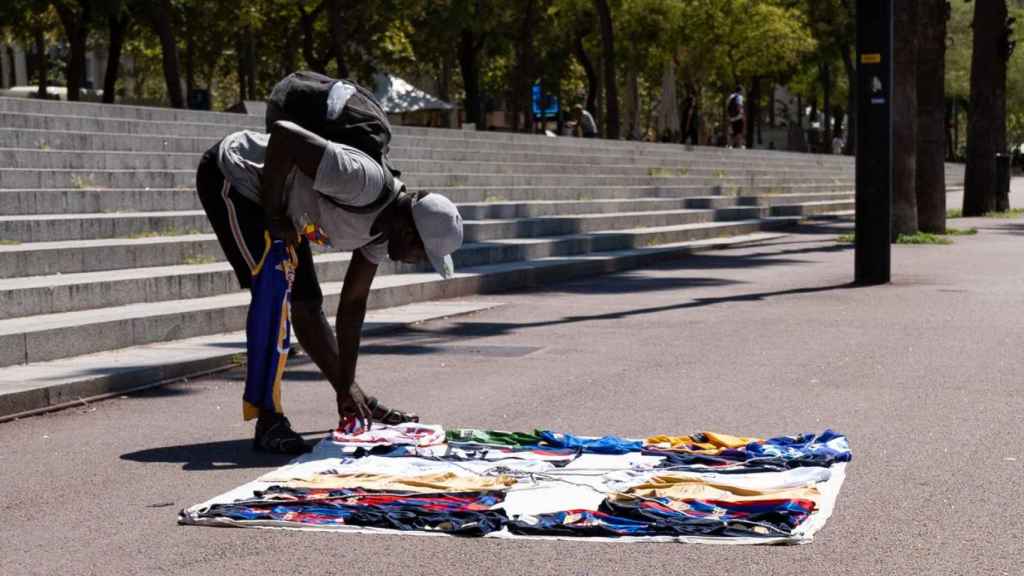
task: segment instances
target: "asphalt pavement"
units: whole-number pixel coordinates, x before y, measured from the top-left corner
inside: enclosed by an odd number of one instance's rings
[[[770,435],[835,429],[848,435],[854,456],[833,517],[810,546],[732,547],[693,545],[515,541],[184,527],[176,524],[177,511],[241,484],[286,461],[251,452],[251,425],[241,422],[241,374],[233,372],[0,425],[0,574],[218,574],[448,574],[482,576],[501,574],[1021,574],[1024,536],[1024,220],[960,219],[954,226],[979,228],[979,235],[958,237],[951,246],[894,246],[892,284],[868,288],[852,286],[853,248],[834,241],[844,226],[814,225],[767,245],[702,254],[649,269],[549,286],[543,290],[482,297],[505,305],[470,316],[425,323],[412,331],[365,340],[358,373],[364,388],[397,407],[418,411],[427,423],[518,430],[542,427],[582,434],[643,435],[707,430],[746,435]],[[286,409],[296,428],[316,437],[334,424],[333,393],[310,364],[301,360],[291,364],[284,390]]]

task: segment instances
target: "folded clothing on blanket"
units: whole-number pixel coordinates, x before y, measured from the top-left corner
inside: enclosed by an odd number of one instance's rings
[[[398,425],[375,424],[368,430],[359,429],[353,431],[339,428],[333,431],[332,438],[336,444],[363,447],[409,445],[422,447],[443,444],[445,440],[445,433],[441,426],[415,423],[403,423]]]
[[[541,439],[538,435],[529,433],[465,428],[455,428],[446,430],[446,435],[448,443],[470,443],[483,445],[517,447],[530,446],[535,446],[540,443]]]
[[[820,435],[804,434],[792,436],[782,436],[751,442],[739,448],[723,447],[713,454],[703,450],[691,451],[680,445],[671,449],[648,446],[643,449],[644,454],[663,457],[662,466],[671,468],[704,467],[722,468],[735,467],[741,472],[782,470],[806,466],[816,466],[827,467],[835,463],[850,461],[851,454],[846,437],[826,428]]]
[[[273,487],[256,495],[261,499],[225,504],[215,504],[198,513],[200,518],[225,519],[241,522],[274,521],[289,524],[319,526],[336,525],[429,531],[460,535],[479,536],[501,529],[508,521],[504,511],[491,509],[503,500],[501,492],[421,495],[386,493],[352,490],[326,490]]]
[[[607,498],[597,511],[575,510],[530,516],[522,516],[509,522],[509,531],[516,534],[531,535],[582,536],[667,536],[774,537],[789,535],[814,510],[814,503],[806,500],[776,500],[731,502],[708,500],[633,499],[619,500]]]

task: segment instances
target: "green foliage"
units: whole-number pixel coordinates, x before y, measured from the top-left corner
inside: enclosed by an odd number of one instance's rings
[[[948,245],[953,243],[952,240],[942,235],[920,232],[913,234],[902,234],[897,237],[895,243],[907,245]]]
[[[908,235],[899,235],[895,243],[909,245],[929,244],[934,245],[946,245],[954,243],[948,236],[967,236],[976,235],[979,231],[975,228],[962,229],[954,228],[948,228],[944,234],[935,234],[920,232]],[[842,235],[836,237],[835,241],[838,243],[851,244],[855,242],[855,234],[851,233]]]
[[[948,28],[946,63],[946,93],[948,98],[955,98],[966,105],[970,96],[970,77],[973,31],[972,27],[974,3],[954,0],[950,2],[952,8]],[[1007,130],[1008,144],[1012,147],[1024,144],[1024,57],[1019,45],[1007,64]],[[1016,18],[1018,37],[1021,23],[1024,23],[1024,6],[1019,2],[1008,2],[1008,7],[1011,18]],[[964,141],[965,136],[961,135],[960,142]],[[964,135],[966,128],[961,126]]]
[[[945,234],[951,236],[968,236],[977,235],[978,231],[977,228],[969,228],[965,229],[955,228],[947,228]]]
[[[1011,208],[1010,210],[999,212],[989,212],[983,215],[987,218],[1004,219],[1013,219],[1024,216],[1024,209],[1020,208]]]
[[[480,86],[487,109],[508,109],[514,80],[525,74],[525,84],[539,81],[567,107],[583,101],[590,86],[575,50],[578,38],[600,76],[602,50],[593,0],[377,0],[373,2],[348,2],[341,0],[169,0],[171,25],[180,57],[182,81],[211,91],[215,110],[235,104],[243,90],[246,54],[252,53],[251,98],[264,98],[277,80],[294,69],[318,69],[333,75],[339,74],[338,50],[353,78],[368,85],[374,72],[385,70],[408,79],[415,85],[456,102],[465,97],[459,62],[459,46],[466,33],[477,43]],[[844,63],[854,43],[853,0],[609,0],[614,25],[617,81],[625,105],[628,78],[636,78],[642,134],[651,135],[656,107],[662,101],[661,80],[668,64],[675,64],[677,105],[688,92],[694,94],[709,126],[720,116],[724,96],[737,82],[749,86],[752,78],[763,78],[765,91],[773,83],[785,84],[808,103],[821,101],[820,65],[831,66],[833,104],[845,107],[849,87]],[[124,54],[133,60],[133,70],[123,70],[117,89],[119,100],[159,104],[167,103],[162,50],[153,29],[155,0],[92,0],[90,48],[101,52],[108,44],[108,17],[130,13]],[[40,30],[48,47],[61,43],[63,34],[51,0],[5,0],[0,3],[0,41],[31,46]],[[947,94],[964,100],[969,97],[972,2],[951,0],[947,61]],[[1024,143],[1024,52],[1019,49],[1008,64],[1008,138],[1013,145]],[[1024,4],[1011,2],[1010,13],[1024,23]],[[536,18],[528,27],[524,19],[527,6],[536,9]],[[53,61],[51,77],[60,82],[60,62]]]

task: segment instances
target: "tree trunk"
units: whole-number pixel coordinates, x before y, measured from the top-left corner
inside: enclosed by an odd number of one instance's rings
[[[853,62],[852,47],[846,47],[841,50],[844,67],[847,76],[848,88],[847,115],[848,117],[845,137],[844,154],[851,155],[855,154],[856,146],[857,104],[857,71]]]
[[[994,112],[997,116],[995,123],[996,130],[994,134],[996,150],[1000,153],[1008,153],[1007,130],[1007,98],[1006,91],[1008,71],[1008,63],[1016,44],[1013,35],[1012,25],[1014,21],[1007,13],[1001,22],[1003,22],[998,49],[995,71],[994,83],[996,106]],[[1005,212],[1010,209],[1009,196],[1009,189],[996,186],[996,211]],[[1007,6],[1003,1],[1003,9],[1005,14]]]
[[[48,99],[48,70],[49,66],[46,42],[45,41],[44,28],[38,27],[33,32],[36,50],[36,71],[38,82],[38,86],[37,97],[41,99]]]
[[[184,98],[182,92],[178,50],[173,31],[172,22],[173,8],[169,0],[160,0],[151,4],[151,17],[153,26],[161,44],[163,69],[165,81],[171,106],[175,108],[184,108]]]
[[[439,75],[437,83],[437,92],[438,96],[443,102],[451,102],[451,86],[452,70],[453,66],[451,53],[447,52],[441,59],[439,69]],[[449,110],[441,112],[441,122],[440,127],[448,128],[452,128],[452,114]]]
[[[117,16],[108,17],[109,37],[109,43],[102,99],[103,103],[114,103],[122,49],[129,17],[127,13],[123,13]]]
[[[450,101],[450,85],[452,73],[452,66],[450,53],[447,53],[441,57],[439,68],[439,74],[437,84],[437,90],[438,98],[446,102]]]
[[[761,76],[756,76],[751,79],[751,86],[748,98],[746,114],[746,121],[747,127],[745,137],[747,149],[753,149],[761,142],[760,133],[760,127],[761,111],[760,107],[761,95]]]
[[[584,42],[584,36],[578,33],[575,38],[574,47],[574,54],[584,70],[587,82],[587,91],[585,109],[593,113],[596,108],[596,102],[599,80],[592,61],[585,49]]]
[[[620,129],[620,121],[615,70],[616,62],[614,53],[613,24],[611,12],[607,0],[594,0],[594,4],[599,17],[602,40],[605,90],[605,132],[606,138],[615,140],[619,139]]]
[[[604,114],[604,78],[603,51],[599,51],[597,57],[597,65],[595,68],[598,75],[598,80],[597,87],[595,91],[595,108],[592,112],[597,125],[598,131],[603,136],[605,133],[606,120]]]
[[[831,102],[832,90],[831,66],[827,63],[823,63],[820,68],[822,88],[823,90],[823,111],[824,115],[823,130],[823,135],[826,152],[831,154],[832,128],[832,106]]]
[[[78,11],[70,3],[60,2],[54,2],[54,6],[64,29],[69,47],[69,59],[67,64],[66,77],[67,97],[69,101],[80,101],[80,94],[84,72],[86,44],[91,7],[90,0],[77,0]]]
[[[956,109],[956,98],[950,98],[945,105],[945,124],[946,154],[946,162],[955,162],[955,145],[956,139],[955,132],[957,128]]]
[[[975,0],[972,61],[971,66],[971,90],[967,136],[967,160],[963,206],[963,216],[978,216],[996,209],[996,176],[995,155],[1005,149],[1005,94],[1006,60],[1001,57],[1006,41],[1004,34],[1007,18],[1007,8],[1005,0]]]
[[[307,66],[314,71],[322,74],[326,72],[326,66],[330,56],[330,50],[325,57],[320,57],[315,53],[314,30],[314,24],[320,13],[325,7],[325,2],[321,1],[311,12],[307,13],[300,5],[298,8],[300,15],[299,26],[302,32],[302,52]]]
[[[195,28],[198,24],[196,21],[194,4],[189,3],[185,5],[185,31],[186,37],[185,42],[186,46],[185,55],[185,76],[186,96],[190,105],[193,92],[195,88],[195,60],[194,56],[195,52],[194,32]]]
[[[521,130],[525,132],[532,132],[532,94],[534,59],[533,55],[534,51],[533,46],[537,8],[535,0],[526,0],[523,12],[520,31],[516,43],[516,62],[513,70],[511,111],[513,115],[512,126],[514,131]]]
[[[243,38],[239,37],[236,42],[236,67],[238,80],[239,102],[249,99],[247,91],[248,83],[246,78],[247,70],[245,63],[245,47],[246,43]]]
[[[922,0],[918,7],[917,98],[917,120],[916,196],[918,211],[918,224],[921,231],[940,234],[946,232],[945,166],[946,140],[945,101],[944,92],[947,0]]]
[[[625,92],[622,102],[622,117],[624,124],[624,132],[623,137],[627,140],[638,140],[640,115],[639,110],[639,91],[636,68],[632,66],[627,66],[626,70],[624,83]]]
[[[247,87],[247,91],[250,100],[255,100],[258,98],[256,86],[257,86],[257,79],[255,35],[250,27],[246,29],[245,44],[245,60]]]
[[[0,48],[0,58],[4,59],[6,64],[5,68],[9,71],[4,85],[6,87],[11,87],[17,85],[13,48],[7,44],[3,44]]]
[[[459,59],[460,71],[463,81],[465,96],[465,101],[464,105],[467,123],[474,123],[479,130],[485,129],[480,94],[480,85],[478,57],[480,43],[471,29],[465,28],[460,32],[459,51]]]
[[[281,56],[279,72],[277,76],[282,78],[298,69],[298,56],[299,50],[298,45],[294,42],[286,42]],[[303,33],[301,22],[292,30],[293,38],[301,37]]]
[[[916,193],[916,162],[917,98],[916,67],[917,41],[916,0],[894,0],[894,41],[893,50],[894,80],[892,100],[893,112],[893,207],[892,238],[918,232]]]
[[[328,20],[328,25],[330,32],[330,41],[331,51],[337,65],[337,74],[339,78],[349,78],[350,72],[345,56],[345,45],[347,36],[344,29],[344,18],[341,0],[327,0],[326,5]]]

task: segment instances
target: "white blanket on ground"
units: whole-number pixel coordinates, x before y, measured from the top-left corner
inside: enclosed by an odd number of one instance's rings
[[[253,497],[253,493],[290,480],[307,480],[321,474],[361,473],[406,476],[447,472],[493,476],[499,474],[515,476],[518,482],[507,490],[504,502],[497,505],[512,519],[575,509],[596,510],[609,492],[622,491],[667,470],[654,468],[661,458],[634,453],[621,455],[583,454],[566,466],[558,469],[549,462],[518,459],[498,460],[441,461],[414,457],[395,458],[376,456],[352,457],[351,445],[335,443],[329,435],[309,453],[255,480],[181,512],[178,521],[183,524],[270,528],[363,533],[381,533],[444,536],[436,532],[405,531],[344,525],[316,526],[273,520],[242,521],[223,518],[201,517],[200,513],[215,504],[226,504]],[[776,490],[814,486],[820,493],[815,511],[788,536],[774,537],[628,536],[614,537],[529,536],[510,533],[506,528],[483,536],[490,538],[537,539],[613,542],[672,542],[726,544],[802,544],[810,542],[832,514],[839,491],[845,478],[845,462],[827,468],[807,467],[778,472],[735,474],[672,472],[675,476],[683,475],[706,479],[717,484],[756,490]]]

